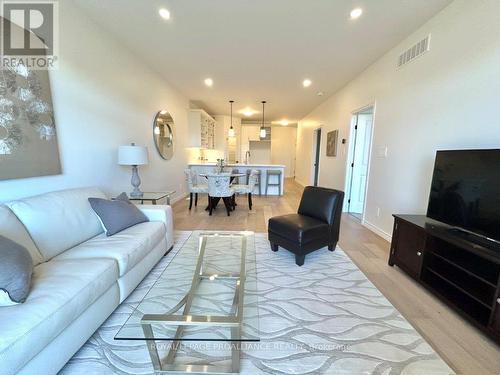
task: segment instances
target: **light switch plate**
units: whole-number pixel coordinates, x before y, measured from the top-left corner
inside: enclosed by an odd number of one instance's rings
[[[386,158],[388,153],[388,149],[387,146],[383,145],[381,146],[377,146],[376,149],[376,153],[377,157],[382,158]]]

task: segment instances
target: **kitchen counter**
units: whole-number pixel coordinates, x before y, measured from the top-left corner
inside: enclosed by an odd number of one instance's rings
[[[225,164],[225,167],[238,170],[239,173],[245,173],[252,169],[256,169],[260,171],[260,190],[262,195],[266,195],[267,170],[281,170],[281,191],[278,186],[269,186],[268,189],[267,195],[284,195],[284,185],[285,165],[271,164],[250,164],[236,163],[234,164]],[[211,173],[217,164],[209,162],[199,162],[197,163],[192,163],[188,164],[189,168],[194,170],[198,173]],[[277,183],[278,176],[272,175],[274,176],[270,176],[270,183]],[[245,177],[240,177],[236,183],[246,184],[247,182]],[[254,190],[254,194],[259,194],[259,186],[257,185]]]
[[[255,167],[260,168],[264,167],[275,168],[285,168],[285,165],[271,164],[255,164],[249,163],[251,164],[240,163],[236,163],[234,164],[225,164],[225,166],[230,167]],[[215,162],[208,162],[202,163],[204,162],[200,162],[196,163],[191,163],[187,165],[190,166],[210,166],[214,167],[218,164]]]

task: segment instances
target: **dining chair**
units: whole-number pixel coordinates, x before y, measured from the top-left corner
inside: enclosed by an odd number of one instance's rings
[[[234,189],[235,193],[242,194],[247,194],[248,198],[249,211],[250,210],[252,210],[252,194],[256,184],[258,177],[258,170],[253,169],[250,173],[248,179],[248,184],[234,184],[230,186]]]
[[[238,168],[233,168],[232,167],[231,172],[233,175],[232,181],[230,181],[234,184],[239,184],[242,176],[235,176],[241,173],[240,172]]]
[[[261,172],[260,170],[248,169],[246,171],[246,184],[250,183],[249,182],[249,177],[252,171],[256,171],[256,183],[258,190],[259,197],[260,196],[262,195],[261,190]]]
[[[214,206],[216,205],[216,200],[222,198],[227,211],[227,215],[230,216],[230,211],[233,209],[232,198],[235,193],[234,189],[230,185],[231,173],[214,173],[210,174],[207,174],[208,185],[209,205],[209,214],[211,217]]]
[[[190,169],[185,169],[185,175],[186,179],[190,196],[189,210],[193,209],[192,208],[193,200],[193,193],[195,197],[195,207],[197,206],[198,198],[198,193],[208,193],[208,184],[199,184],[198,182],[197,175],[195,171]]]

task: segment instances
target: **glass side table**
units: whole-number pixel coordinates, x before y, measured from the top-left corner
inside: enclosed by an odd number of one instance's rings
[[[142,205],[143,203],[144,205],[144,201],[149,201],[154,205],[156,205],[158,201],[164,198],[166,198],[167,205],[170,205],[170,197],[177,191],[166,191],[164,192],[144,192],[143,196],[141,197],[131,197],[129,193],[127,195],[130,201],[140,201]]]

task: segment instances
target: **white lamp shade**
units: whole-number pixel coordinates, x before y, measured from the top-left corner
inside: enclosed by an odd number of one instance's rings
[[[147,147],[142,146],[130,145],[125,146],[120,146],[118,152],[118,165],[143,165],[148,164],[148,152]]]

